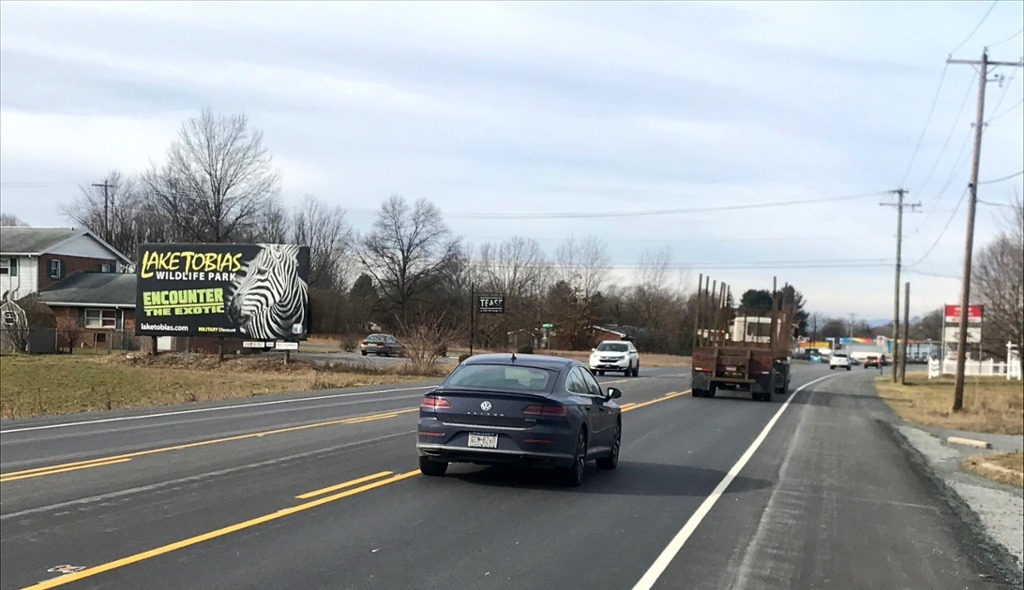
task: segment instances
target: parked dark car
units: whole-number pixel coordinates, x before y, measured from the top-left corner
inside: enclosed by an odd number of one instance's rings
[[[375,354],[378,356],[400,356],[403,351],[402,345],[394,336],[387,334],[371,334],[361,341],[360,346],[360,351],[363,356],[370,354]]]
[[[457,367],[438,387],[423,398],[419,415],[417,450],[421,473],[430,476],[443,476],[449,463],[502,464],[520,464],[557,469],[565,485],[578,486],[582,482],[585,464],[594,459],[600,469],[613,469],[617,466],[621,444],[621,411],[615,401],[622,393],[613,387],[604,391],[584,364],[574,360],[540,355],[487,354],[470,357]]]

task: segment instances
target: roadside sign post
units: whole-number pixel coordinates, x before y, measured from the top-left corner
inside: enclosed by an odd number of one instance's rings
[[[290,361],[290,355],[292,350],[298,350],[298,342],[290,341],[279,341],[275,343],[275,349],[284,351],[284,364],[288,365]]]

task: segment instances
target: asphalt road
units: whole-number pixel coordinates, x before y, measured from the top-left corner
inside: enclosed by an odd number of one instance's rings
[[[257,397],[249,400],[0,423],[0,588],[19,588],[417,588],[660,589],[677,588],[893,588],[948,589],[1009,587],[992,557],[981,550],[976,533],[959,520],[885,427],[886,411],[869,386],[873,371],[832,372],[820,366],[796,365],[792,396],[761,403],[726,393],[710,400],[689,396],[689,369],[647,369],[641,378],[601,377],[624,391],[624,441],[619,469],[602,473],[590,466],[582,488],[559,488],[546,473],[510,468],[452,467],[444,479],[418,476],[414,446],[417,405],[430,384]]]

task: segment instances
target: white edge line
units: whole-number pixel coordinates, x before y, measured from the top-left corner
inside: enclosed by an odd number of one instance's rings
[[[205,408],[140,415],[65,423],[19,428],[12,428],[0,430],[0,435],[22,432],[97,424],[172,416],[234,409],[322,400],[336,398],[400,392],[436,388],[436,385],[426,386],[334,394],[294,399],[279,400]]]
[[[836,375],[827,375],[810,382],[795,390],[788,398],[741,457],[675,536],[633,588],[633,590],[650,590],[658,580],[705,517],[760,446],[795,396],[803,390],[817,383]]]

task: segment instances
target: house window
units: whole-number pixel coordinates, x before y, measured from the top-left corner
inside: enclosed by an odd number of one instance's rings
[[[100,265],[100,272],[103,273],[108,273],[112,272],[111,267],[111,265],[107,263],[104,263]]]
[[[2,258],[0,261],[0,274],[6,274],[12,277],[17,276],[18,266],[18,258]]]
[[[48,276],[53,279],[58,279],[64,277],[64,264],[62,260],[58,259],[49,259],[48,264]]]
[[[116,328],[116,310],[85,309],[85,328]]]

